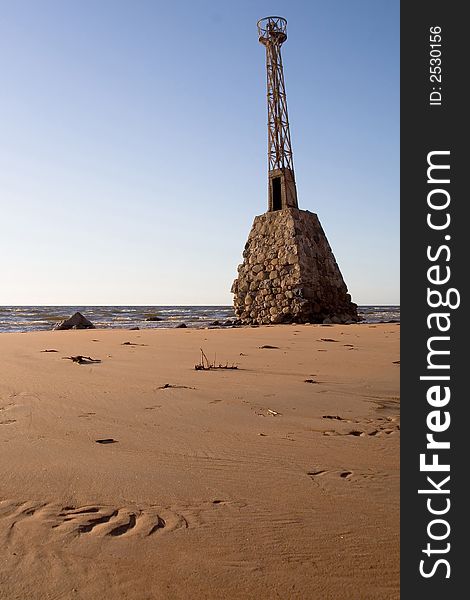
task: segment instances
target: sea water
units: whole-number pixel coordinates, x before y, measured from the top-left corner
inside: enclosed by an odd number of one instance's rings
[[[222,324],[227,320],[236,318],[232,306],[4,306],[0,306],[0,332],[20,332],[52,329],[55,324],[69,317],[77,311],[81,312],[88,319],[98,328],[128,328],[132,327],[147,328],[169,328],[184,323],[189,327],[204,328],[215,322]],[[358,312],[364,323],[398,322],[400,318],[400,306],[378,306],[358,306]],[[153,317],[159,317],[160,321],[147,321]]]

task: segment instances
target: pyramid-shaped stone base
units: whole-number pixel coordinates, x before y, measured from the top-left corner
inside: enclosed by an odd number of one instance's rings
[[[263,324],[288,322],[309,323],[320,323],[325,322],[344,323],[358,320],[356,304],[352,303],[342,276],[326,237],[316,214],[294,208],[288,208],[281,210],[268,212],[255,218],[243,255],[245,261],[238,268],[238,276],[232,287],[236,315],[245,324]]]

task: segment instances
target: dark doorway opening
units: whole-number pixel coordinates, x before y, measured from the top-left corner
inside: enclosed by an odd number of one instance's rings
[[[272,210],[281,210],[282,206],[281,187],[281,177],[276,177],[272,179]]]

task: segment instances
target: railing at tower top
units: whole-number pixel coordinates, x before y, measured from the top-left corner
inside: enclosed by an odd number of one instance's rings
[[[258,30],[259,42],[265,45],[269,42],[276,43],[280,45],[287,40],[287,21],[283,17],[271,16],[259,20],[257,24]]]

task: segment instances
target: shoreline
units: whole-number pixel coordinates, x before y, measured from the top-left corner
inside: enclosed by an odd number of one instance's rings
[[[353,323],[338,324],[334,323],[284,323],[256,325],[242,324],[220,325],[205,324],[200,326],[188,325],[183,321],[173,326],[160,325],[151,327],[147,326],[126,327],[116,326],[109,326],[103,327],[95,326],[94,328],[84,329],[55,330],[53,329],[30,329],[21,331],[17,330],[13,331],[4,331],[0,330],[0,335],[7,334],[46,333],[54,333],[58,331],[154,331],[183,329],[187,329],[200,331],[209,330],[219,330],[242,329],[292,327],[331,327],[339,325],[347,327],[352,326],[400,325],[400,320],[393,319],[385,321],[360,321]],[[181,323],[184,323],[185,327],[181,327]]]

